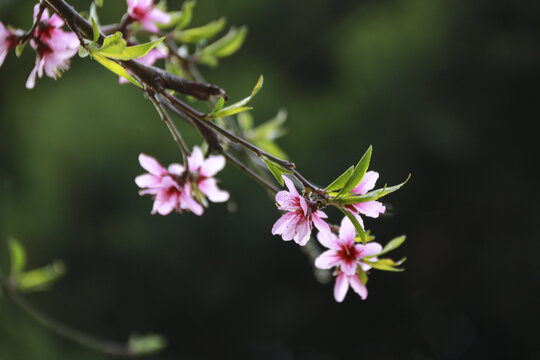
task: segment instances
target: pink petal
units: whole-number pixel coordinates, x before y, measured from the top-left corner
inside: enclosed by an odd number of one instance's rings
[[[155,8],[149,12],[147,16],[147,18],[151,20],[152,21],[157,22],[163,24],[168,24],[171,20],[171,16],[166,13],[163,11],[156,8]]]
[[[36,75],[41,65],[42,68],[43,61],[38,58],[37,57],[36,62],[35,66],[31,72],[28,79],[26,83],[26,88],[29,89],[33,89],[35,85],[36,77]]]
[[[347,276],[342,272],[340,272],[337,277],[336,280],[334,290],[334,297],[337,302],[341,303],[344,299],[348,290],[349,284],[349,282]]]
[[[143,28],[152,33],[156,33],[160,30],[159,29],[150,19],[144,18],[143,19],[139,19],[139,21]]]
[[[334,250],[327,250],[317,257],[314,264],[317,268],[324,269],[329,269],[339,264],[341,260],[341,256]]]
[[[6,46],[5,50],[1,43],[0,46],[0,65],[1,67],[7,55],[8,51],[7,47]]]
[[[356,274],[357,270],[357,265],[356,261],[354,261],[348,260],[341,263],[341,269],[346,275],[350,276]]]
[[[283,175],[282,176],[286,186],[289,190],[290,193],[294,196],[300,196],[297,190],[294,185],[293,181],[288,178],[287,176]]]
[[[381,203],[377,201],[368,201],[370,202],[359,203],[354,205],[357,210],[361,213],[365,215],[373,218],[377,218],[380,214],[384,213],[386,209],[384,205]]]
[[[64,24],[64,20],[59,16],[55,13],[50,19],[49,18],[48,25],[58,28],[62,27]]]
[[[225,157],[221,155],[215,155],[207,158],[202,164],[200,170],[201,175],[208,177],[211,177],[215,175],[225,167]]]
[[[378,172],[372,171],[368,171],[365,175],[362,180],[352,191],[354,193],[362,195],[367,193],[368,191],[373,189],[377,180],[379,176]]]
[[[216,178],[208,178],[199,182],[198,185],[199,188],[204,195],[207,196],[210,201],[215,202],[226,202],[229,198],[229,193],[218,188]]]
[[[167,169],[168,173],[175,176],[179,176],[184,172],[185,168],[181,165],[176,163],[173,163],[169,165]]]
[[[288,241],[294,239],[296,235],[297,231],[298,224],[302,221],[302,215],[298,213],[293,213],[294,215],[284,229],[282,236],[283,240]]]
[[[319,210],[315,212],[317,213],[315,214],[317,214],[319,218],[324,219],[328,218],[328,217],[323,211]]]
[[[363,219],[356,213],[346,208],[356,219],[359,223],[363,230],[364,228],[365,230]],[[351,226],[355,227],[354,226],[351,221],[347,218],[342,220],[345,221],[351,222]]]
[[[320,243],[327,248],[335,250],[340,250],[341,248],[340,244],[339,244],[337,236],[331,232],[320,232],[317,234],[317,238]]]
[[[308,214],[308,210],[309,208],[307,203],[303,197],[300,197],[299,200],[301,208],[303,211],[304,216],[307,216]]]
[[[189,195],[187,193],[183,192],[181,198],[181,208],[189,210],[196,215],[200,216],[203,215],[204,211],[204,207]]]
[[[307,218],[303,218],[302,220],[297,223],[296,232],[295,237],[294,235],[294,240],[298,245],[303,246],[310,240],[311,230],[310,222]]]
[[[344,241],[348,244],[354,243],[356,235],[356,230],[354,226],[350,220],[346,217],[344,217],[341,222],[340,228],[339,231],[339,238]]]
[[[293,212],[289,212],[283,215],[277,220],[272,229],[272,234],[275,235],[281,235],[289,225],[290,221],[294,218],[296,214]],[[292,240],[292,237],[291,239],[288,240]]]
[[[282,190],[277,193],[275,199],[279,206],[279,210],[296,211],[298,208],[297,201],[296,201],[298,198],[294,196],[288,191]]]
[[[157,176],[164,176],[168,174],[168,173],[164,167],[154,158],[148,155],[141,153],[139,156],[139,162],[142,168],[146,170],[150,173]]]
[[[160,205],[157,209],[157,212],[161,215],[167,215],[170,213],[177,207],[178,195],[177,193],[173,193],[168,196]]]
[[[318,230],[322,232],[331,232],[329,225],[323,220],[319,217],[318,212],[312,214],[312,219],[313,223]]]
[[[161,183],[161,177],[156,176],[151,174],[145,174],[138,176],[135,178],[135,182],[140,188],[155,187],[160,185]]]
[[[366,286],[361,282],[360,278],[356,275],[348,277],[351,286],[354,291],[358,294],[359,294],[363,301],[367,298],[368,292]]]
[[[382,250],[382,246],[378,243],[374,242],[370,242],[365,245],[366,246],[362,245],[361,244],[357,245],[357,249],[360,250],[359,258],[362,258],[379,254]]]
[[[204,156],[202,151],[198,146],[194,146],[193,150],[190,156],[188,157],[189,171],[195,173],[199,173],[199,169],[200,169],[204,162]]]

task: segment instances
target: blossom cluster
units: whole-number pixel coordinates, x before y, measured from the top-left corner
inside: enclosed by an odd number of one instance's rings
[[[225,167],[225,158],[221,155],[215,155],[205,158],[201,149],[195,145],[192,153],[187,159],[188,167],[176,163],[170,164],[166,169],[156,159],[148,155],[140,154],[139,159],[140,165],[148,172],[139,176],[135,179],[136,184],[141,188],[140,195],[152,195],[154,202],[151,214],[167,215],[174,210],[181,212],[187,210],[199,216],[203,214],[206,199],[216,203],[228,201],[229,193],[220,189],[214,176]]]
[[[28,89],[34,88],[37,77],[41,78],[44,74],[56,80],[70,66],[70,60],[77,52],[81,44],[76,34],[70,31],[61,30],[65,25],[65,21],[56,14],[49,16],[49,11],[40,4],[35,4],[33,18],[35,25],[31,34],[25,34],[19,30],[11,31],[0,21],[0,66],[2,65],[9,51],[18,46],[23,46],[27,40],[36,53],[35,65],[30,74],[26,83]],[[127,10],[129,22],[139,22],[143,28],[152,33],[160,31],[154,23],[168,24],[172,18],[165,12],[156,8],[152,0],[127,0]],[[166,57],[167,53],[162,50],[152,49],[149,53],[136,60],[148,65],[153,65],[158,59]],[[121,83],[126,82],[122,78]]]

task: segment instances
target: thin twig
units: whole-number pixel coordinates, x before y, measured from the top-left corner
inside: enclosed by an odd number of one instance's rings
[[[127,344],[113,342],[101,339],[72,328],[52,318],[36,308],[32,305],[17,292],[6,278],[0,275],[0,286],[5,296],[11,300],[35,320],[54,332],[61,336],[81,345],[99,352],[111,355],[128,357],[137,356]]]
[[[183,163],[187,170],[189,168],[188,159],[190,152],[183,139],[178,129],[174,124],[168,115],[166,111],[158,101],[155,97],[155,94],[148,93],[148,96],[158,112],[162,120],[164,121],[172,135],[175,141],[178,145],[181,151],[183,158]]]

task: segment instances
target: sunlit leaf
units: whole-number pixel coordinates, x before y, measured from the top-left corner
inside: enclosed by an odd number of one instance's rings
[[[16,56],[19,57],[20,57],[25,47],[28,42],[29,41],[26,41],[16,46],[15,51]]]
[[[11,269],[10,274],[12,277],[16,277],[20,275],[24,270],[26,266],[26,252],[23,246],[18,240],[14,238],[9,238],[8,243],[10,258]]]
[[[263,84],[263,78],[262,74],[259,78],[257,83],[249,96],[245,98],[238,102],[224,108],[216,112],[211,113],[210,116],[212,118],[216,118],[223,117],[238,113],[244,111],[251,110],[252,108],[244,106],[258,93],[261,88]]]
[[[381,189],[374,190],[362,195],[345,196],[337,199],[335,200],[344,205],[353,204],[371,201],[376,200],[382,197],[394,192],[398,190],[402,187],[407,183],[411,176],[410,173],[405,181],[397,185],[389,187],[386,186]]]
[[[144,56],[152,49],[165,39],[165,37],[145,43],[127,47],[126,42],[122,37],[122,35],[119,31],[114,34],[105,38],[102,46],[98,48],[95,46],[89,46],[89,48],[93,54],[98,54],[111,59],[120,60],[133,60]]]
[[[353,173],[348,180],[341,190],[338,195],[347,194],[352,190],[360,183],[368,169],[371,157],[372,151],[372,146],[370,146],[359,162],[356,166]]]
[[[39,291],[48,289],[51,285],[66,273],[66,267],[62,261],[56,261],[45,267],[36,269],[22,273],[17,279],[18,289],[24,292]]]
[[[150,354],[158,352],[162,350],[166,347],[166,341],[164,337],[160,335],[154,334],[149,334],[144,336],[138,335],[131,336],[128,344],[130,352],[134,355],[143,355]]]
[[[393,239],[389,242],[388,242],[380,253],[375,256],[377,256],[388,253],[389,252],[394,250],[400,246],[404,243],[406,239],[406,235],[402,235]]]
[[[235,28],[230,29],[228,33],[224,36],[213,43],[203,48],[200,53],[200,62],[213,66],[217,65],[217,58],[226,57],[231,55],[237,51],[242,46],[247,34],[247,27],[242,27],[237,29]]]
[[[180,31],[175,33],[176,38],[179,42],[186,43],[196,44],[202,41],[202,40],[210,38],[214,36],[223,29],[226,23],[225,17],[211,22],[203,26]]]
[[[394,260],[387,258],[383,259],[379,259],[378,261],[374,261],[362,260],[362,262],[371,266],[376,269],[386,271],[401,272],[405,270],[403,268],[399,268],[396,266],[399,266],[405,262],[406,258],[402,258],[400,261],[396,262]]]
[[[281,166],[277,164],[276,164],[270,160],[265,158],[263,158],[263,160],[272,174],[276,179],[281,186],[284,186],[284,181],[282,177],[283,174],[290,174],[291,172],[290,170],[286,169]]]
[[[352,166],[348,169],[336,179],[329,185],[326,187],[326,191],[333,191],[340,190],[347,182],[353,173],[354,171],[354,166]]]
[[[102,65],[117,75],[123,77],[138,87],[142,88],[142,85],[132,76],[121,66],[115,62],[105,57],[95,53],[93,53],[93,58],[97,61]]]

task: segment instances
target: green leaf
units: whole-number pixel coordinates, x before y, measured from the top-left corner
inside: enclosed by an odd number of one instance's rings
[[[80,46],[78,52],[79,57],[84,58],[88,56],[89,54],[89,53],[84,47]]]
[[[203,26],[176,32],[175,34],[177,40],[183,43],[187,43],[196,44],[200,42],[205,39],[211,38],[223,29],[226,23],[225,18],[220,18],[209,23]]]
[[[274,142],[275,141],[262,139],[260,140],[254,140],[253,143],[260,148],[266,152],[277,157],[281,159],[288,159],[288,155]]]
[[[370,161],[372,152],[372,146],[370,146],[359,162],[356,166],[353,173],[348,180],[341,190],[338,195],[347,194],[359,184],[363,178],[369,166]]]
[[[14,238],[9,238],[8,243],[10,258],[11,267],[10,276],[15,277],[19,276],[24,270],[26,266],[26,252],[23,246],[18,240]]]
[[[268,159],[264,158],[263,159],[263,160],[272,174],[276,179],[281,186],[284,186],[284,181],[282,177],[283,174],[288,174],[293,173],[289,170],[284,168]]]
[[[46,290],[56,281],[66,273],[66,269],[65,264],[61,261],[56,261],[45,267],[32,270],[21,274],[17,281],[18,287],[21,291],[26,292]]]
[[[20,57],[25,47],[28,42],[26,41],[16,46],[15,51],[16,56],[19,57]]]
[[[244,111],[251,110],[251,107],[245,107],[246,104],[259,92],[262,87],[263,83],[263,77],[262,74],[259,78],[257,83],[249,96],[236,103],[224,108],[219,111],[210,114],[211,118],[216,118],[223,117],[238,113]]]
[[[371,201],[376,200],[382,197],[394,192],[398,190],[402,187],[407,183],[411,176],[410,173],[405,181],[397,185],[389,187],[386,186],[381,189],[374,190],[363,195],[347,196],[335,199],[340,203],[344,205],[353,204]]]
[[[150,354],[158,352],[162,350],[166,347],[166,341],[164,337],[160,335],[154,334],[149,334],[143,336],[135,335],[130,337],[128,346],[130,351],[133,355],[143,355]]]
[[[348,217],[349,219],[353,224],[361,240],[364,245],[366,244],[366,235],[363,229],[359,223],[355,216],[341,206],[337,206],[338,209],[344,213],[344,215]]]
[[[93,39],[89,46],[92,46],[96,44],[99,39],[100,34],[98,25],[97,24],[96,20],[92,17],[91,19],[93,31]],[[107,39],[106,37],[104,41],[108,40]],[[121,37],[121,32],[120,35]]]
[[[95,0],[95,3],[100,7],[104,6],[103,5],[103,0]]]
[[[406,239],[406,235],[402,235],[393,239],[388,243],[385,246],[381,252],[375,256],[379,256],[387,253],[394,250],[400,246],[404,243]]]
[[[193,15],[193,9],[196,4],[196,0],[192,0],[188,1],[185,1],[182,6],[181,12],[176,16],[173,16],[172,22],[176,25],[175,30],[180,30],[188,26],[191,22]]]
[[[221,97],[216,104],[212,112],[213,113],[217,112],[218,111],[223,107],[224,103],[224,101],[225,101],[223,97]]]
[[[116,31],[116,33],[105,38],[102,46],[99,48],[93,45],[89,47],[92,53],[101,55],[116,60],[132,60],[144,56],[152,49],[165,39],[165,37],[145,43],[127,47],[126,42],[122,37],[122,33]]]
[[[217,65],[217,58],[226,57],[231,55],[237,51],[242,45],[247,35],[247,27],[242,27],[237,29],[231,28],[227,34],[218,40],[202,49],[200,53],[200,62],[205,63],[212,66]]]
[[[348,169],[329,185],[326,187],[326,191],[333,191],[340,190],[346,183],[354,172],[354,166],[352,166]]]
[[[384,259],[378,259],[380,260],[374,262],[366,260],[362,260],[362,262],[371,266],[376,269],[386,271],[401,272],[405,270],[402,268],[397,267],[405,262],[406,258],[402,258],[399,262],[394,262],[394,260],[387,258]]]
[[[105,57],[95,53],[93,53],[93,58],[99,62],[102,65],[111,71],[119,76],[123,77],[138,87],[142,88],[142,85],[125,70],[125,69],[115,62]]]

